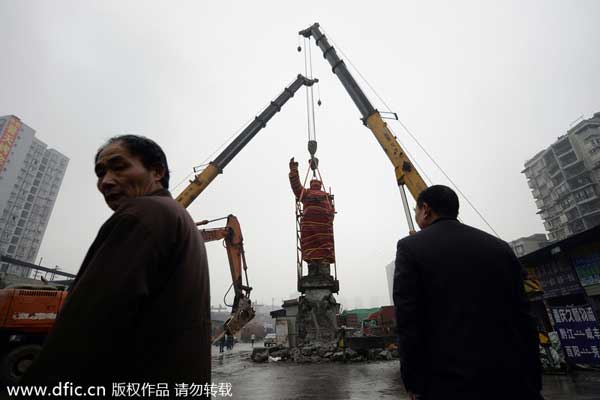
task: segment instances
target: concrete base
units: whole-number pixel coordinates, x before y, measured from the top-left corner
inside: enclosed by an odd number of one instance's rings
[[[308,263],[308,275],[301,277],[298,283],[298,291],[302,293],[307,293],[307,291],[316,290],[327,290],[331,293],[339,293],[339,281],[330,275],[330,264],[324,263]]]
[[[298,345],[309,343],[326,343],[335,342],[337,338],[337,321],[336,316],[339,311],[340,306],[336,301],[330,289],[312,289],[307,291],[304,295],[300,296],[298,304],[298,314],[296,317],[296,325],[298,332]]]

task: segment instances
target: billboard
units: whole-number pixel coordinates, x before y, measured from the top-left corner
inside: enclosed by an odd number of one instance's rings
[[[7,122],[4,126],[4,128],[0,134],[0,170],[2,170],[8,160],[12,148],[22,124],[18,118],[12,116],[9,117]]]
[[[583,289],[577,276],[569,261],[566,257],[557,257],[546,261],[537,265],[528,268],[529,276],[539,280],[543,289],[545,298],[549,298],[567,295],[571,294],[582,293]]]
[[[565,306],[551,307],[551,314],[554,321],[554,329],[558,334],[563,348],[568,359],[575,363],[596,365],[600,365],[600,325],[595,316],[592,309],[588,304],[583,306]]]

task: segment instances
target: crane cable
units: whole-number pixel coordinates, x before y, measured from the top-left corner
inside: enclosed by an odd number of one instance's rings
[[[457,191],[467,202],[470,206],[498,238],[500,237],[491,225],[468,198],[459,188],[457,184],[453,181],[445,171],[434,159],[402,121],[398,117],[398,122],[402,127],[416,143],[419,147],[441,172]],[[335,47],[339,51],[370,89],[386,108],[388,112],[391,112],[391,108],[387,104],[367,80],[360,72],[356,66],[351,62],[350,58],[346,55],[338,44],[337,45],[328,33],[327,36],[331,42]],[[412,161],[418,166],[412,157]],[[424,172],[422,173],[426,176]],[[323,31],[324,35],[325,31]],[[405,152],[406,148],[404,148]]]
[[[316,140],[316,127],[314,105],[314,91],[312,86],[306,86],[306,90],[307,96],[306,100],[307,108],[308,140]],[[312,53],[310,43],[310,38],[304,38],[304,47],[309,50],[304,52],[305,76],[309,79],[313,79]]]

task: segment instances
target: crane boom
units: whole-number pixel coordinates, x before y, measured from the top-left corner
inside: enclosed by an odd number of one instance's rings
[[[182,206],[187,208],[193,201],[215,179],[218,174],[222,173],[225,167],[248,143],[267,123],[281,108],[302,86],[311,86],[319,80],[315,79],[309,79],[299,74],[293,83],[288,87],[273,101],[214,159],[201,173],[197,174],[187,187],[182,191],[176,199]]]
[[[394,166],[398,186],[406,185],[415,200],[423,189],[428,187],[416,169],[379,113],[373,106],[355,80],[344,63],[339,57],[334,49],[320,29],[320,25],[316,23],[298,33],[305,37],[314,37],[316,43],[323,52],[324,58],[331,64],[333,73],[338,77],[342,84],[361,113],[363,122],[373,133],[386,154]],[[400,188],[401,194],[405,194],[401,186]],[[412,225],[412,219],[409,218],[409,225]]]

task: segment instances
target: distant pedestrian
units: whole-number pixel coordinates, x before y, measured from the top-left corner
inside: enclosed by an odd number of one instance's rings
[[[225,345],[226,339],[226,335],[223,335],[219,341],[219,348],[221,354],[222,352],[223,354]]]
[[[150,384],[182,382],[204,384],[211,381],[210,339],[210,303],[208,270],[205,246],[194,222],[186,210],[172,198],[169,190],[169,172],[166,157],[160,146],[151,140],[140,136],[127,135],[112,138],[97,151],[94,160],[94,171],[97,177],[96,185],[108,206],[114,212],[102,226],[84,259],[71,289],[39,356],[21,380],[22,385],[54,385],[64,381],[80,385],[102,385],[110,389],[113,382],[142,382]],[[91,213],[98,213],[89,203]]]
[[[251,347],[253,347],[255,340],[256,336],[255,338],[255,334],[252,334],[251,337]]]
[[[507,242],[457,221],[459,203],[456,193],[446,186],[436,185],[424,190],[418,197],[415,218],[421,231],[400,240],[397,245],[393,295],[396,311],[402,379],[411,399],[458,399],[462,400],[529,399],[541,399],[541,370],[535,321],[529,314],[529,304],[524,291],[522,267]]]

